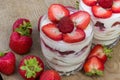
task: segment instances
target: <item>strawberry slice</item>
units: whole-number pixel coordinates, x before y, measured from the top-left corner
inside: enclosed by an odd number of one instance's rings
[[[112,7],[112,12],[116,13],[120,13],[120,0],[114,0]]]
[[[94,16],[98,18],[107,18],[111,17],[112,13],[112,10],[105,9],[98,5],[94,6],[92,6],[92,11]]]
[[[97,0],[83,0],[84,3],[89,6],[93,6],[97,4]]]
[[[70,15],[70,19],[74,22],[75,26],[77,26],[77,28],[86,29],[86,28],[90,22],[90,16],[87,12],[83,11],[80,11],[76,12]]]
[[[89,58],[93,56],[95,56],[99,58],[103,63],[105,63],[107,59],[107,57],[110,57],[110,52],[111,54],[112,50],[107,48],[108,47],[103,46],[99,44],[98,44],[94,46],[90,53],[88,57]]]
[[[48,16],[51,21],[56,22],[57,22],[62,18],[69,15],[70,13],[68,9],[62,5],[60,4],[53,4],[49,7],[48,12]]]
[[[70,43],[79,42],[85,39],[85,32],[81,29],[76,29],[76,30],[70,33],[64,34],[63,36],[63,40],[68,43]]]
[[[102,63],[100,59],[94,56],[90,58],[85,62],[85,63],[83,67],[86,74],[86,75],[90,76],[95,75],[99,75],[99,76],[103,75],[104,68],[104,64]]]
[[[56,41],[62,40],[62,34],[56,26],[55,24],[50,23],[46,25],[45,24],[42,28],[42,30],[45,34],[45,35],[52,39]]]

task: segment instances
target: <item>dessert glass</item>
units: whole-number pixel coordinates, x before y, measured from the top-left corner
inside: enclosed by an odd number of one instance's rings
[[[81,70],[86,59],[88,55],[91,48],[91,45],[93,37],[93,30],[91,22],[88,25],[86,29],[84,29],[85,35],[86,35],[84,40],[80,41],[81,42],[69,43],[62,41],[64,40],[58,41],[56,41],[51,39],[47,36],[46,36],[42,30],[42,27],[47,24],[50,23],[52,23],[48,17],[48,15],[46,14],[40,18],[39,23],[40,35],[41,47],[44,58],[45,57],[47,65],[48,65],[48,67],[57,71],[62,75],[65,75],[70,76],[68,75],[73,74],[77,71]],[[72,14],[78,11],[74,8],[69,6],[69,7],[66,8],[70,11],[70,14]]]
[[[94,27],[93,31],[94,30],[93,44],[100,44],[105,45],[109,47],[112,47],[118,43],[120,36],[119,38],[120,34],[120,13],[112,13],[112,16],[107,18],[98,18],[94,16],[92,10],[91,11],[91,6],[87,6],[83,1],[84,0],[80,0],[79,3],[79,9],[85,11],[87,11],[91,16],[91,17]]]

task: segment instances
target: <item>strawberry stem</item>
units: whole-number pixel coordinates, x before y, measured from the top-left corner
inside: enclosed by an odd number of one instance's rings
[[[4,56],[5,54],[1,52],[0,53],[0,57]]]
[[[36,77],[36,73],[41,71],[42,69],[40,65],[39,64],[39,63],[35,57],[33,58],[27,59],[24,61],[25,65],[20,67],[21,70],[25,70],[26,72],[25,76],[28,78],[32,78],[31,77],[35,78]]]
[[[108,48],[105,46],[103,46],[104,50],[104,52],[108,58],[111,58],[111,54],[110,54],[113,50],[109,48]]]
[[[79,10],[79,1],[76,1],[76,6],[75,4],[77,10],[78,8]]]
[[[30,29],[32,28],[32,24],[31,26],[30,22],[27,22],[23,21],[23,24],[20,24],[20,28],[19,26],[15,31],[19,33],[24,36],[30,36]]]

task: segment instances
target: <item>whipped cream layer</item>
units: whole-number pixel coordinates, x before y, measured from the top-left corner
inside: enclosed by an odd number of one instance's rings
[[[58,41],[56,41],[51,39],[43,33],[42,28],[45,25],[49,23],[53,23],[48,19],[48,17],[49,16],[45,15],[41,18],[40,23],[40,33],[41,45],[43,54],[47,61],[49,65],[50,66],[54,69],[61,72],[69,72],[74,70],[78,68],[82,69],[81,68],[85,60],[89,53],[93,37],[93,29],[91,23],[89,23],[88,27],[84,30],[86,35],[85,39],[82,41],[74,43],[69,43],[62,41],[64,40]],[[68,9],[71,11],[71,15],[74,11],[75,12],[77,11],[71,8]],[[67,52],[71,52],[72,53],[65,54],[63,54]]]
[[[82,10],[87,11],[91,16],[92,21],[94,26],[94,36],[93,43],[96,44],[100,44],[109,45],[113,43],[117,40],[120,35],[120,13],[115,13],[117,14],[113,13],[112,12],[112,16],[109,18],[104,19],[95,17],[92,12],[91,9],[91,7],[86,5],[82,0],[81,0],[80,1],[79,9]],[[97,26],[94,25],[98,22],[98,21],[104,24],[105,29],[103,30],[99,30],[101,29]]]

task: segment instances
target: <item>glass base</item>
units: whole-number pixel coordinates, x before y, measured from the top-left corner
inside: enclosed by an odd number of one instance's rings
[[[61,76],[67,76],[74,75],[75,74],[83,68],[83,64],[82,63],[79,67],[74,70],[68,72],[64,72],[56,70],[56,71],[58,71]],[[46,64],[49,69],[51,69],[55,70],[56,69],[54,69],[50,66],[48,61],[46,61]]]

